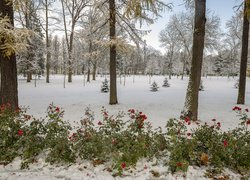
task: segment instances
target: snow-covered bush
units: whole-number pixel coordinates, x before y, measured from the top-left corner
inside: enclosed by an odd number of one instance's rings
[[[105,93],[109,92],[109,88],[108,81],[105,77],[105,79],[102,83],[101,90],[101,92]]]
[[[154,81],[151,85],[150,90],[154,92],[158,91],[159,88],[157,83]]]
[[[167,76],[164,80],[163,85],[161,86],[166,87],[170,87],[170,85],[168,81]]]
[[[102,111],[103,118],[96,125],[93,114],[88,108],[85,113],[86,117],[81,120],[81,126],[73,129],[70,125],[63,120],[64,110],[51,104],[48,109],[46,118],[37,120],[20,109],[14,112],[10,110],[9,105],[4,106],[0,106],[0,164],[7,164],[13,161],[14,158],[19,157],[22,159],[21,168],[27,168],[29,164],[35,162],[38,155],[42,155],[45,160],[52,164],[66,164],[73,163],[81,159],[91,161],[94,166],[101,164],[105,164],[112,172],[114,176],[121,175],[130,167],[135,165],[140,159],[145,158],[148,160],[157,159],[168,157],[167,164],[171,172],[181,171],[185,172],[190,165],[199,166],[206,166],[209,171],[205,174],[216,179],[222,171],[224,167],[237,171],[245,177],[249,176],[250,163],[249,159],[250,155],[250,119],[248,116],[248,109],[243,110],[239,107],[233,108],[240,120],[239,127],[227,132],[221,130],[221,123],[214,119],[210,123],[201,124],[197,122],[191,122],[189,118],[184,118],[180,120],[174,119],[169,120],[166,127],[166,133],[162,132],[161,127],[157,130],[153,130],[147,119],[147,115],[133,109],[128,110],[129,121],[123,121],[125,113],[121,113],[116,116],[110,115],[104,108]],[[193,123],[197,126],[195,129],[187,128]]]

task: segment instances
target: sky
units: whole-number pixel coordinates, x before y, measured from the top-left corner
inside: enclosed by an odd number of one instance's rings
[[[172,3],[173,7],[172,11],[167,11],[161,14],[162,17],[161,17],[152,25],[146,28],[144,28],[152,31],[146,36],[144,38],[149,46],[151,46],[158,50],[159,50],[163,53],[165,52],[164,48],[160,47],[159,36],[159,32],[164,28],[168,21],[171,15],[185,10],[185,5],[183,4],[183,0],[162,0],[166,3]],[[209,9],[214,14],[219,16],[221,20],[221,26],[222,30],[225,29],[225,24],[231,17],[236,9],[232,7],[241,4],[242,0],[207,0],[206,3],[207,9]]]

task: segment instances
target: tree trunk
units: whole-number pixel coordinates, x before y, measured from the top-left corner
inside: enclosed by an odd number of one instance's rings
[[[96,72],[97,68],[97,64],[96,60],[93,64],[92,78],[94,80],[96,80]]]
[[[49,31],[48,33],[49,29],[48,31],[49,26],[48,21],[48,0],[45,0],[45,7],[46,17],[45,15],[46,23],[45,27],[46,41],[46,83],[47,83],[51,82],[49,81],[50,71],[50,63],[51,59],[50,48]]]
[[[241,59],[240,67],[240,71],[239,84],[238,93],[237,104],[245,104],[245,98],[246,80],[247,60],[248,58],[248,46],[249,28],[249,22],[247,18],[247,14],[248,13],[244,13],[243,21],[243,25],[242,42]],[[246,7],[247,0],[245,0],[244,7],[244,12],[246,12],[247,8]]]
[[[32,78],[32,72],[28,71],[27,76],[27,82],[31,82]]]
[[[1,51],[0,55],[1,73],[1,78],[0,99],[0,105],[10,103],[12,110],[16,110],[18,107],[18,92],[17,73],[16,62],[16,58],[15,54],[13,54],[8,58],[5,57]],[[2,0],[0,2],[0,17],[4,18],[2,17],[8,16],[10,20],[10,23],[14,26],[13,10],[13,6],[10,2],[7,6],[7,2]],[[4,42],[0,42],[1,43],[3,43]]]
[[[88,61],[88,65],[87,78],[87,82],[90,82],[90,66],[89,68],[90,64]]]
[[[206,10],[206,0],[195,0],[195,25],[193,35],[193,42],[192,61],[191,72],[190,74],[186,97],[184,109],[184,116],[188,116],[191,120],[197,120],[198,118],[198,102],[199,88],[201,76],[201,72],[203,56],[204,43],[205,29],[205,24],[206,20],[205,16]]]
[[[116,75],[116,45],[112,43],[110,46],[110,99],[109,104],[116,104],[118,103],[117,98],[117,92]],[[116,21],[116,17],[115,0],[109,0],[110,21],[110,40],[115,40],[116,36],[116,27],[115,29]]]

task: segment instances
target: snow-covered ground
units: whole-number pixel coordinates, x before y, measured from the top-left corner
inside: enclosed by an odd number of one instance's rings
[[[101,118],[101,110],[103,106],[108,110],[110,114],[116,114],[120,111],[126,111],[132,108],[142,111],[148,116],[148,120],[156,127],[160,126],[164,127],[169,118],[179,118],[181,112],[183,108],[188,78],[181,80],[180,78],[174,77],[169,81],[171,87],[167,88],[162,87],[164,76],[153,76],[150,82],[156,81],[160,87],[158,92],[151,92],[150,89],[149,78],[146,76],[136,76],[133,83],[133,76],[126,77],[126,83],[124,87],[124,78],[121,84],[119,78],[117,79],[118,91],[118,105],[109,105],[109,93],[101,93],[100,90],[101,85],[104,78],[98,76],[96,81],[92,81],[84,86],[83,83],[83,76],[73,76],[73,83],[67,83],[65,88],[63,88],[63,76],[57,76],[51,76],[51,81],[48,85],[43,78],[37,81],[37,87],[34,86],[34,83],[26,83],[25,79],[19,79],[19,105],[30,106],[29,112],[37,117],[44,117],[48,105],[53,102],[55,104],[65,109],[65,120],[70,122],[79,121],[83,117],[85,108],[89,106],[93,112],[94,110],[96,119]],[[234,127],[238,124],[237,118],[231,108],[236,105],[238,89],[234,89],[234,85],[237,79],[229,79],[226,77],[209,77],[207,78],[202,78],[204,87],[204,91],[200,91],[199,108],[199,117],[201,121],[209,121],[214,118],[220,121],[224,130]],[[250,107],[250,89],[249,87],[250,79],[247,79],[246,98],[246,106],[242,106],[245,108]]]
[[[111,114],[116,114],[120,111],[126,111],[132,108],[142,111],[148,116],[148,120],[156,127],[160,126],[164,128],[166,123],[169,118],[178,118],[183,107],[188,79],[181,80],[180,78],[174,77],[168,82],[172,85],[168,88],[161,87],[163,83],[164,76],[153,76],[151,82],[156,81],[160,87],[159,92],[151,92],[148,76],[136,76],[133,83],[133,77],[126,77],[126,84],[121,83],[118,77],[118,105],[109,105],[109,93],[100,93],[100,87],[104,78],[99,76],[96,81],[92,81],[83,86],[83,76],[75,76],[72,83],[67,83],[65,88],[63,88],[63,76],[56,76],[51,76],[51,83],[47,84],[43,78],[37,81],[37,87],[34,87],[34,83],[26,83],[25,79],[19,77],[19,105],[30,106],[29,112],[37,117],[45,117],[46,108],[51,102],[65,109],[65,119],[74,124],[74,121],[78,121],[83,117],[85,108],[89,107],[95,112],[95,116],[97,120],[101,117],[101,110],[103,105]],[[206,179],[204,176],[205,169],[190,166],[187,173],[184,178],[182,174],[171,175],[166,167],[159,165],[155,166],[153,162],[148,162],[144,160],[138,162],[136,168],[131,168],[124,173],[124,176],[114,178],[110,172],[106,169],[107,165],[102,165],[95,167],[89,162],[80,163],[70,166],[61,166],[57,167],[46,164],[41,158],[36,164],[31,165],[29,170],[20,170],[20,159],[16,159],[14,162],[6,166],[0,165],[0,179],[17,180],[52,180],[56,179],[73,180],[84,180],[93,179],[97,180],[124,179],[128,180],[133,179],[143,180],[148,179],[159,179],[170,180],[178,179],[199,180]],[[199,117],[202,122],[209,121],[214,118],[220,121],[224,130],[235,127],[239,122],[235,114],[231,108],[236,105],[237,91],[234,87],[236,79],[229,79],[225,77],[209,77],[203,78],[204,91],[200,91],[199,112]],[[246,99],[246,105],[241,107],[246,108],[250,108],[250,91],[249,86],[250,80],[247,78]],[[229,175],[229,179],[237,180],[241,178],[238,175],[226,170],[225,174]],[[159,178],[154,177],[152,171],[159,173]]]

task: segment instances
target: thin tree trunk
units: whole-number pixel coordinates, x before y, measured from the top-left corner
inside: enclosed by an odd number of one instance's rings
[[[241,59],[240,69],[239,86],[238,93],[237,104],[245,104],[245,98],[246,80],[247,60],[248,56],[248,47],[249,29],[249,22],[247,18],[247,13],[244,13],[243,21],[243,25],[242,42]],[[246,6],[247,0],[245,0],[244,7],[244,12],[246,12],[247,8]]]
[[[16,62],[16,58],[15,54],[13,54],[8,58],[4,56],[2,52],[0,54],[1,74],[1,78],[0,99],[0,105],[6,104],[9,103],[12,109],[12,110],[16,110],[18,107],[18,92],[17,73]],[[10,22],[14,27],[14,19],[13,14],[14,14],[13,10],[13,6],[11,2],[7,4],[7,2],[2,0],[0,2],[0,17],[4,18],[2,17],[8,16],[10,20]],[[2,40],[4,41],[4,39],[1,39],[0,44]]]
[[[117,92],[116,75],[116,45],[112,43],[110,46],[110,99],[109,104],[113,105],[118,103],[117,96]],[[116,36],[116,29],[115,27],[116,23],[116,13],[115,4],[115,0],[109,0],[110,21],[110,40],[115,40]]]
[[[198,102],[199,88],[201,76],[201,72],[203,56],[204,43],[205,31],[205,24],[206,20],[205,16],[206,10],[206,0],[195,0],[195,25],[193,35],[193,42],[192,61],[191,72],[190,74],[186,97],[184,109],[184,116],[188,116],[189,118],[193,120],[197,120],[198,118]]]
[[[88,67],[87,76],[87,82],[90,82],[90,66],[89,68],[90,64],[89,66],[90,63],[88,63]]]
[[[32,73],[29,71],[28,70],[27,77],[27,82],[31,82],[32,77]]]
[[[48,33],[49,29],[48,31],[49,26],[48,21],[48,0],[45,0],[45,10],[46,14],[45,16],[46,22],[45,26],[46,42],[46,83],[49,83],[50,81],[50,77],[49,79],[50,73],[50,63],[51,59],[50,48],[49,31]]]
[[[92,78],[94,80],[96,80],[96,72],[97,68],[97,64],[96,60],[93,64]]]

